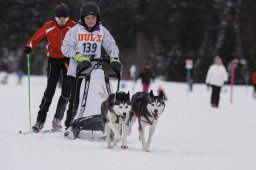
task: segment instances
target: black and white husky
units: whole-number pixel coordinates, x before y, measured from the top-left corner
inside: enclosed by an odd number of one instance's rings
[[[117,140],[121,140],[121,148],[125,148],[124,149],[128,148],[127,143],[127,135],[129,127],[128,126],[128,121],[130,116],[131,104],[130,95],[128,91],[128,93],[122,92],[117,92],[110,95],[109,95],[107,99],[102,103],[101,108],[102,119],[105,132],[105,133],[107,137],[107,147],[110,148],[112,147],[111,142],[111,137],[110,139],[111,131],[112,131],[114,135],[113,138],[113,145],[116,146],[117,144]]]
[[[160,92],[159,96],[154,96],[153,92],[151,89],[150,93],[142,92],[138,92],[133,95],[131,100],[132,104],[132,108],[129,121],[130,121],[130,128],[128,133],[130,134],[131,132],[132,126],[137,119],[138,119],[139,129],[139,137],[142,143],[142,147],[144,151],[149,151],[150,146],[154,132],[160,116],[164,110],[165,106],[164,97],[163,93]],[[149,134],[147,142],[145,140],[145,127],[146,127],[149,126]]]

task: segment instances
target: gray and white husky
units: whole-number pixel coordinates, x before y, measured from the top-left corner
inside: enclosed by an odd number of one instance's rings
[[[113,145],[116,146],[117,144],[117,140],[121,140],[121,148],[125,148],[124,149],[128,148],[127,143],[127,135],[129,128],[128,121],[130,116],[131,104],[130,95],[128,91],[128,93],[122,92],[117,92],[110,95],[109,95],[107,99],[102,103],[101,108],[101,112],[103,124],[106,136],[107,136],[107,147],[110,148],[112,147],[111,142],[111,130],[114,134],[113,139]]]
[[[153,135],[160,116],[164,110],[165,106],[164,97],[163,93],[160,92],[159,96],[154,96],[153,92],[151,89],[150,93],[142,92],[138,92],[133,95],[131,100],[132,104],[132,108],[129,121],[130,121],[130,128],[128,133],[130,134],[131,132],[132,126],[137,119],[138,119],[139,129],[139,136],[141,143],[142,141],[142,146],[143,150],[148,152],[149,150]],[[145,127],[146,127],[149,126],[149,134],[147,142],[145,140]]]

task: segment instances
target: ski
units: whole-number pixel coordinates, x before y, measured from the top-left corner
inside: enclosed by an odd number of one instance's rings
[[[63,133],[65,132],[60,129],[49,129],[47,130],[40,130],[42,131],[38,132],[39,134],[42,133],[50,133],[63,132]],[[24,134],[22,135],[31,134],[38,134],[33,132],[33,131],[19,131],[19,134]]]
[[[34,133],[31,131],[19,131],[19,134],[23,134],[24,135]]]

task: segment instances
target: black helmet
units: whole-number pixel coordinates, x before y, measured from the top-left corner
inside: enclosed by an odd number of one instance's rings
[[[98,5],[96,3],[92,2],[87,2],[83,3],[83,4],[80,9],[80,18],[83,24],[83,20],[84,20],[83,18],[88,15],[93,15],[97,17],[97,25],[100,21],[100,9]]]
[[[69,17],[69,9],[67,5],[63,4],[60,4],[56,6],[55,11],[55,16],[58,17],[66,17],[64,18]]]

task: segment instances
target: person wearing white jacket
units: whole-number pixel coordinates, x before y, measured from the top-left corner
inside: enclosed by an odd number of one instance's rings
[[[95,62],[89,60],[95,59],[99,59],[101,56],[101,47],[103,47],[110,57],[111,61],[109,62],[113,69],[120,73],[121,69],[121,64],[119,60],[119,50],[113,37],[105,27],[101,25],[100,20],[100,10],[97,4],[93,2],[86,2],[81,5],[80,11],[80,21],[72,28],[68,31],[64,39],[63,43],[61,47],[62,53],[66,56],[70,58],[69,68],[67,74],[69,78],[70,87],[71,95],[69,103],[69,107],[65,123],[66,129],[70,127],[73,117],[74,118],[76,111],[78,107],[79,97],[79,92],[82,80],[83,79],[79,78],[76,82],[77,70],[77,66],[82,65],[84,70],[82,71],[90,72]]]
[[[211,65],[207,73],[206,80],[206,82],[207,86],[211,86],[212,90],[211,99],[211,106],[214,107],[218,108],[219,106],[219,102],[221,87],[226,83],[228,79],[228,75],[226,70],[222,62],[222,59],[218,56],[216,56],[214,62],[215,63]]]

